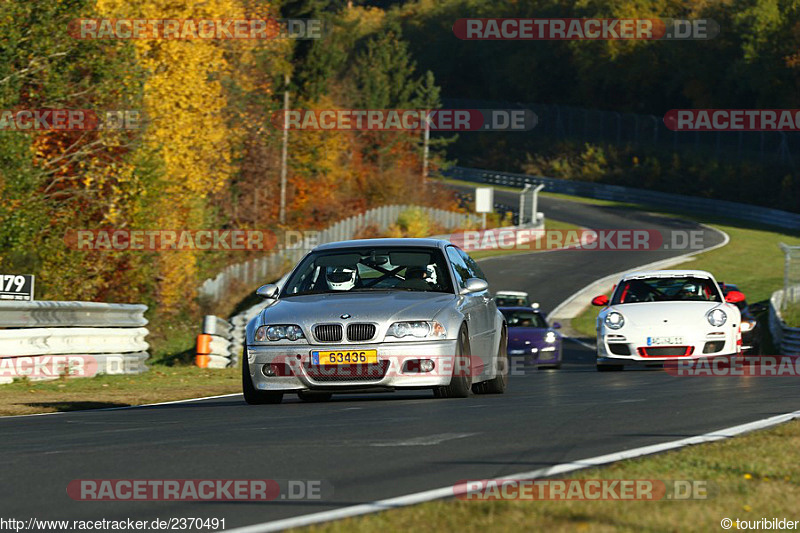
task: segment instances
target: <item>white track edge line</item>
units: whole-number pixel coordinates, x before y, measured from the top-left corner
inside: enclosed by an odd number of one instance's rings
[[[511,479],[538,479],[571,472],[591,467],[600,466],[620,461],[664,452],[694,445],[722,440],[757,430],[772,427],[800,417],[800,410],[791,412],[678,440],[661,443],[555,465],[550,467],[494,478],[499,483]],[[445,498],[455,497],[464,493],[463,489],[457,492],[454,485],[348,507],[301,516],[256,524],[227,530],[228,533],[265,533],[306,526],[328,521],[354,517]]]

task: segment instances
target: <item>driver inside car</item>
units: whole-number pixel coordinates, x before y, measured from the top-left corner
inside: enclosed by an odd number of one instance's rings
[[[327,267],[326,272],[326,281],[329,289],[337,291],[347,291],[353,289],[356,285],[359,279],[358,273],[358,269],[354,267]]]

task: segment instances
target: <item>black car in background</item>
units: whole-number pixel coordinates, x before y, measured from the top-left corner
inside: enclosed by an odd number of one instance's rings
[[[746,300],[734,304],[739,308],[741,315],[742,351],[743,354],[757,355],[761,353],[762,339],[763,332],[759,321],[757,315],[763,312],[765,308],[763,304],[758,303],[750,305]],[[733,291],[740,291],[736,284],[718,282],[724,296]]]

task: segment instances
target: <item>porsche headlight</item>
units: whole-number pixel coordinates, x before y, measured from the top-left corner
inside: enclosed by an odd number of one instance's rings
[[[545,342],[551,344],[556,342],[557,338],[555,332],[551,331],[548,331],[545,336],[544,339]]]
[[[305,338],[301,328],[296,325],[267,325],[257,328],[255,335],[255,341],[262,342],[266,340],[272,341],[285,340],[283,339],[293,341]]]
[[[622,314],[616,311],[612,311],[605,316],[604,322],[607,327],[614,330],[617,330],[624,326],[625,320]]]
[[[724,325],[727,319],[727,315],[723,309],[719,308],[715,308],[710,311],[706,314],[706,318],[711,325],[717,327]]]
[[[446,337],[446,329],[439,322],[433,321],[406,321],[393,323],[388,329],[386,336],[390,336],[398,338],[402,338],[408,336],[419,338],[431,337],[442,338]]]
[[[741,325],[741,332],[745,333],[750,331],[755,328],[756,324],[757,326],[757,321],[746,320],[742,320]]]

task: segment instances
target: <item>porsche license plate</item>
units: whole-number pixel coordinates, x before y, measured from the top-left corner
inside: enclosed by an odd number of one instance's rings
[[[314,365],[337,365],[360,364],[374,364],[378,362],[377,354],[377,350],[335,350],[331,351],[311,351],[311,363]]]
[[[684,338],[677,336],[659,336],[655,337],[647,337],[647,346],[668,345],[680,345],[684,344]]]

